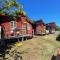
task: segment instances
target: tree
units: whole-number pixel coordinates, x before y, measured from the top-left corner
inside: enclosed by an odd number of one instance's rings
[[[4,14],[10,17],[16,16],[20,13],[26,14],[25,13],[23,10],[22,5],[21,5],[17,2],[15,1],[17,0],[0,0],[0,14]]]

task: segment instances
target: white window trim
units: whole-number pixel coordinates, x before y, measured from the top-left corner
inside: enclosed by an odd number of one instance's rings
[[[27,30],[30,30],[31,26],[28,22],[27,25]]]
[[[16,21],[11,21],[10,24],[12,30],[16,28]],[[12,23],[14,24],[11,24]]]

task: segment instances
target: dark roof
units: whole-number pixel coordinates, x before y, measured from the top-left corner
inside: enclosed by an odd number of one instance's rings
[[[51,23],[46,23],[49,24],[55,24],[55,22],[49,22]]]
[[[44,25],[46,24],[42,21],[44,20],[38,20],[33,23],[38,24],[44,24]]]
[[[56,27],[56,26],[55,22],[51,22],[47,24],[46,25],[46,26],[55,27]]]
[[[36,23],[41,22],[42,24],[43,20],[38,20],[34,22]]]

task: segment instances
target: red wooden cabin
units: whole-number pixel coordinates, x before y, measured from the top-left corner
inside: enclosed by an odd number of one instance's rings
[[[43,21],[41,20],[37,20],[39,21],[35,21],[35,34],[41,34],[41,35],[46,33],[46,27]]]
[[[5,39],[17,38],[22,37],[32,37],[32,26],[30,20],[28,19],[29,18],[23,15],[21,13],[18,18],[15,20],[13,20],[8,17],[4,15],[0,15],[1,27],[1,37]]]
[[[46,24],[46,30],[50,31],[48,32],[50,33],[54,33],[55,31],[56,26],[55,22],[51,22],[51,23]]]

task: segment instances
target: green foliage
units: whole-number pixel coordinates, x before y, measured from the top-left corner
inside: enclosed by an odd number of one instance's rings
[[[8,15],[10,17],[10,16],[13,17],[13,16],[18,16],[19,13],[24,14],[25,15],[25,12],[23,10],[22,6],[18,2],[16,2],[16,0],[0,0],[0,14],[5,14],[5,15]],[[15,9],[14,8],[15,8]],[[13,10],[14,9],[14,10]]]

